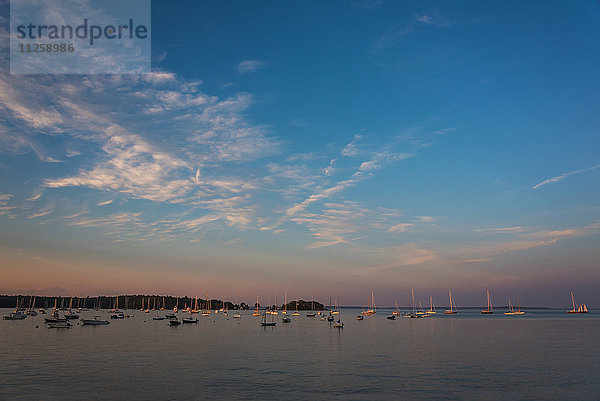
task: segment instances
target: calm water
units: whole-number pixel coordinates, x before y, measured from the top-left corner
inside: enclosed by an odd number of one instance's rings
[[[165,321],[153,321],[150,314],[134,311],[135,317],[111,322],[108,326],[91,327],[76,325],[70,329],[46,329],[42,315],[19,321],[0,320],[0,400],[111,400],[312,399],[517,400],[600,400],[600,313],[593,311],[589,315],[570,316],[561,311],[528,311],[524,317],[506,317],[500,312],[492,316],[482,316],[476,311],[464,311],[454,316],[439,315],[431,318],[387,320],[385,310],[360,322],[354,319],[359,310],[344,310],[345,329],[337,330],[318,318],[293,317],[293,323],[283,324],[279,315],[275,328],[260,328],[259,320],[246,313],[241,320],[220,314],[199,318],[199,324],[169,327]],[[81,313],[90,317],[99,313],[91,311]],[[0,310],[3,316],[11,310]]]

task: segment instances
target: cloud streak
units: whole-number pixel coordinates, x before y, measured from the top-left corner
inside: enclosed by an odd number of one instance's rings
[[[561,181],[572,176],[586,172],[595,170],[600,169],[600,164],[594,166],[573,171],[561,174],[561,175],[550,178],[539,183],[533,186],[531,189],[537,189],[548,184],[560,182]]]

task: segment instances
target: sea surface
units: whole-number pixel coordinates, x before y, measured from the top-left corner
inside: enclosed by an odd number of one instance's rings
[[[135,317],[111,321],[110,325],[93,327],[75,324],[71,329],[47,329],[42,315],[19,321],[0,320],[0,400],[236,400],[240,399],[337,400],[600,400],[600,310],[584,315],[568,315],[562,310],[532,310],[521,316],[505,317],[502,311],[485,317],[475,310],[465,310],[451,316],[440,313],[431,318],[386,320],[391,310],[383,310],[360,321],[353,319],[361,310],[347,308],[342,311],[343,329],[336,329],[328,322],[300,315],[287,324],[281,322],[282,315],[276,316],[277,327],[262,328],[259,319],[246,310],[240,320],[220,313],[205,317],[198,315],[199,323],[170,327],[166,321],[154,321],[155,312],[125,311]],[[110,321],[108,311],[86,311],[80,315],[89,318],[99,314]],[[0,314],[7,315],[12,310],[2,309]]]

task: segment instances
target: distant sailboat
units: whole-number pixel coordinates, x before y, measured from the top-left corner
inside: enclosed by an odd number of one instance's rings
[[[253,316],[260,316],[259,307],[259,299],[257,295],[256,304],[256,308],[253,313]]]
[[[430,295],[430,308],[425,313],[429,315],[432,315],[437,313],[435,306],[432,301],[432,297]]]
[[[265,309],[265,312],[263,316],[262,314],[261,326],[265,327],[269,327],[276,326],[276,322],[274,320],[274,315],[273,315],[269,313]],[[269,321],[267,318],[268,315],[271,316],[271,320]]]
[[[341,306],[339,303],[339,297],[338,297],[336,302],[337,306],[338,317],[337,321],[333,324],[333,327],[340,329],[344,328],[344,324],[345,323],[341,322]]]
[[[446,312],[443,313],[448,314],[455,314],[457,313],[457,309],[450,290],[449,291],[449,299],[450,309],[444,311]]]
[[[490,297],[489,291],[487,290],[486,289],[487,305],[486,309],[483,309],[479,312],[482,314],[493,314],[493,308],[492,303]]]
[[[300,314],[298,310],[298,300],[296,300],[296,308],[294,313],[291,314],[294,316],[299,316]]]
[[[400,315],[399,306],[397,300],[395,300],[395,309],[392,313],[393,315],[398,316]]]
[[[372,290],[371,298],[368,302],[368,305],[367,310],[360,312],[364,315],[368,315],[367,316],[371,315],[376,314],[376,310],[373,291]]]
[[[406,313],[403,317],[406,318],[422,318],[424,314],[419,314],[416,310],[415,298],[414,293],[414,289],[411,289],[411,293],[409,297],[409,302],[411,310],[411,311]]]
[[[503,314],[507,315],[515,315],[514,309],[510,299],[510,297],[508,301],[509,305],[509,310]]]
[[[526,313],[523,311],[521,311],[520,305],[520,301],[518,296],[517,295],[518,306],[518,310],[514,310],[514,307],[513,309],[514,315],[523,315]]]
[[[571,290],[571,294],[573,309],[568,311],[567,312],[567,313],[574,314],[584,313],[588,313],[588,310],[586,305],[585,304],[577,305],[576,304],[574,300],[573,292]]]
[[[306,317],[316,317],[316,313],[314,311],[314,293],[312,296],[311,308],[311,312],[306,314]]]

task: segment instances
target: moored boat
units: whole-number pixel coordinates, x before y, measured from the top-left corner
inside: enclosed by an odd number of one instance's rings
[[[50,328],[69,328],[73,326],[67,321],[63,321],[65,322],[53,322],[47,323],[49,329]]]
[[[95,326],[100,325],[108,325],[110,322],[107,320],[105,320],[97,319],[101,316],[94,316],[93,319],[83,319],[79,320],[81,321],[83,325]]]
[[[456,304],[455,303],[450,290],[449,291],[449,303],[450,309],[444,311],[445,314],[456,314],[457,312]]]
[[[586,305],[585,304],[577,305],[574,300],[573,292],[571,290],[571,295],[573,308],[572,310],[568,310],[567,313],[571,314],[575,314],[588,313],[588,310]]]
[[[27,316],[26,314],[21,311],[17,310],[18,311],[13,312],[8,315],[6,315],[2,318],[5,320],[22,320],[26,318]]]
[[[486,290],[487,304],[487,305],[486,309],[483,309],[479,312],[482,314],[493,314],[493,308],[489,292],[490,291]]]

